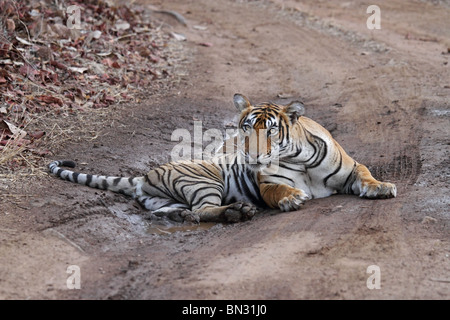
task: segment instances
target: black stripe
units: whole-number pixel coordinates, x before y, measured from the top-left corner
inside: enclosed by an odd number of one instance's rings
[[[327,183],[327,182],[329,178],[336,174],[337,174],[338,170],[339,172],[342,166],[342,154],[339,150],[340,157],[340,161],[338,166],[337,169],[330,174],[324,178],[323,182],[326,187]]]
[[[246,182],[244,177],[241,177],[239,185],[242,187],[239,189],[243,189],[243,191],[244,195],[250,198],[253,198],[253,194],[250,190]]]
[[[165,195],[170,198],[174,196],[173,195],[170,191],[169,193],[169,190],[163,190],[159,187],[155,185],[151,185],[154,189],[158,190],[160,193]]]
[[[163,187],[164,187],[165,191],[164,193],[170,196],[172,195],[172,191],[170,190],[174,190],[166,183],[168,182],[171,183],[170,179],[169,179],[172,172],[173,171],[169,169],[165,170],[167,169],[163,167],[162,170],[163,172],[159,180]],[[176,168],[174,167],[173,167],[174,169]],[[167,179],[167,182],[166,181]]]
[[[202,204],[200,207],[205,203],[214,204],[212,205],[217,206],[219,205],[217,204],[222,202],[222,198],[220,195],[212,193],[210,193],[202,196],[196,201],[191,204],[191,208],[195,206],[197,206],[201,203]],[[219,199],[218,203],[213,203],[209,201],[204,201],[205,199],[215,197]]]
[[[160,169],[162,168],[158,168],[153,171],[157,174],[158,179],[161,179],[161,174],[159,173],[159,169]]]
[[[195,180],[184,180],[187,179],[192,179],[192,177],[184,176],[180,176],[174,180],[174,185],[173,192],[175,192],[177,197],[181,200],[186,202],[187,200],[186,198],[184,189],[187,188],[196,186],[200,183],[199,182]],[[182,184],[181,189],[180,187],[178,191],[177,185],[178,184]]]
[[[187,164],[180,164],[180,167],[192,174],[195,177],[202,176],[201,172],[199,172],[198,168],[191,166]],[[221,183],[221,180],[215,175],[214,175],[210,177],[210,179],[215,181]],[[198,165],[201,167],[203,166],[200,164],[196,164]],[[178,170],[177,170],[177,171],[181,172]],[[204,177],[207,178],[209,177]]]
[[[313,137],[318,140],[314,140],[322,145],[319,146],[319,151],[317,152],[317,156],[311,164],[306,167],[310,168],[314,168],[319,166],[325,158],[327,154],[327,146],[324,140],[316,136]],[[313,149],[317,150],[316,148]]]
[[[71,181],[71,174],[74,172],[68,171],[67,174],[64,179],[67,181]]]
[[[190,173],[191,175],[195,177],[199,176],[199,172],[195,170],[197,169],[189,165],[185,164],[180,164],[176,167],[173,168],[175,169],[182,174],[186,174],[186,173],[182,171],[177,167],[179,167]]]
[[[244,194],[249,198],[251,203],[257,206],[262,207],[264,206],[264,202],[260,194],[259,190],[259,186],[257,186],[253,178],[248,176],[247,177],[249,181],[250,181],[251,185],[255,191],[256,192],[252,193],[244,177],[242,177],[243,184],[242,185],[244,190]]]
[[[267,180],[271,180],[269,179],[273,177],[276,178],[278,178],[285,179],[291,182],[292,185],[296,184],[293,182],[295,181],[285,176],[274,174],[272,175],[271,175],[267,178],[270,178]],[[278,184],[280,183],[276,183],[275,182],[273,183]]]
[[[179,174],[177,178],[174,179],[187,178],[195,179],[195,181],[199,181],[198,179],[199,175],[195,173],[193,173],[186,169],[180,166],[178,167],[179,166],[173,168],[173,170],[177,172]],[[170,173],[169,171],[169,175],[170,177]],[[169,180],[168,180],[169,182],[171,181]]]
[[[214,203],[207,201],[206,201],[202,203],[202,207],[203,207],[207,204],[212,205],[210,206],[215,206],[216,208],[217,204],[218,203]]]
[[[281,124],[280,122],[279,129],[279,136],[281,137],[280,142],[280,144],[282,144],[286,136],[285,135],[285,129],[282,122]]]
[[[183,178],[187,178],[186,177],[184,174],[173,179],[172,183],[172,187],[171,190],[166,190],[171,193],[174,198],[178,200],[176,201],[184,201],[185,203],[185,199],[184,194],[182,190],[183,188],[179,191],[178,188],[178,183],[184,183]],[[167,174],[167,181],[171,182],[170,181],[173,170],[169,170]],[[183,195],[180,194],[180,191],[183,193]]]
[[[72,176],[73,182],[78,183],[78,177],[80,173],[76,172],[73,172]]]
[[[237,188],[239,193],[242,193],[242,190],[239,181],[238,166],[236,165],[235,164],[232,168],[231,172],[229,172],[233,175],[232,177],[236,183]]]
[[[216,173],[213,172],[203,164],[201,163],[199,164],[202,169],[210,176],[210,178],[218,182],[222,182],[222,180],[218,177]]]
[[[220,195],[216,194],[217,193],[210,192],[197,198],[197,194],[205,190],[211,189],[215,189],[214,187],[210,186],[205,186],[207,187],[202,187],[194,191],[193,195],[192,196],[191,206],[195,206],[199,203],[204,199],[208,197],[214,196],[219,198],[220,199],[221,199]]]
[[[114,179],[113,182],[113,186],[117,186],[121,180],[123,178],[120,177],[118,177]]]
[[[103,179],[101,186],[101,189],[106,190],[108,188],[108,184],[106,179],[107,178]]]
[[[296,158],[294,157],[296,157],[302,152],[302,148],[300,147],[296,153],[293,155],[288,157]]]
[[[315,145],[307,138],[307,142],[312,146],[314,150],[313,153],[310,158],[308,158],[305,162],[305,163],[310,161],[314,156],[317,156],[317,149]]]
[[[306,170],[301,170],[300,167],[304,167],[304,165],[303,164],[289,163],[295,165],[293,166],[297,165],[298,167],[299,168],[293,167],[288,166],[286,162],[281,162],[277,165],[280,167],[288,170],[295,171],[297,173],[306,173]]]
[[[353,194],[353,189],[352,191],[351,185],[353,184],[354,178],[352,180],[352,182],[349,186],[348,184],[351,178],[353,177],[354,177],[354,173],[356,166],[356,161],[354,161],[354,165],[352,170],[346,179],[343,185],[343,189],[345,193],[352,194]]]
[[[90,186],[91,183],[93,178],[93,175],[89,174],[86,175],[86,180],[85,185]]]

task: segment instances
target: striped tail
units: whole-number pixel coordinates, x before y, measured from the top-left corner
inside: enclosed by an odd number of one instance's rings
[[[71,171],[72,170],[62,169],[61,167],[75,168],[76,164],[74,161],[68,160],[60,160],[52,162],[48,165],[50,172],[64,180],[70,181],[79,184],[103,190],[108,190],[135,197],[137,195],[136,189],[143,181],[143,177],[123,177],[105,176],[88,174]]]

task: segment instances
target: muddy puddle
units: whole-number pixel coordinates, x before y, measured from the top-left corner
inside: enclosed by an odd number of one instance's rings
[[[169,235],[178,232],[188,232],[208,230],[215,226],[220,227],[221,223],[205,222],[201,222],[197,224],[186,222],[183,223],[172,220],[165,216],[158,217],[148,211],[143,214],[129,213],[125,202],[108,206],[108,210],[120,219],[128,221],[129,223],[142,232],[153,235]]]

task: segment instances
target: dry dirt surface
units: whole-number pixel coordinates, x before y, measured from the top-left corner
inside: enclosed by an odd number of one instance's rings
[[[352,157],[368,166],[376,178],[397,183],[398,198],[386,200],[367,200],[352,196],[340,195],[310,201],[298,212],[261,212],[253,220],[240,223],[190,226],[151,219],[130,198],[92,189],[43,175],[2,182],[13,196],[2,198],[0,217],[0,299],[450,299],[449,181],[450,171],[450,82],[448,61],[450,56],[450,6],[448,1],[375,1],[381,10],[381,29],[369,30],[366,25],[368,3],[357,1],[244,1],[174,0],[169,2],[147,1],[152,5],[184,15],[186,26],[166,14],[159,14],[167,21],[163,28],[186,37],[178,80],[140,103],[118,106],[97,140],[67,143],[61,151],[48,157],[49,161],[63,158],[78,161],[80,171],[113,175],[141,175],[151,168],[170,160],[170,152],[177,142],[171,141],[171,133],[178,128],[193,131],[195,120],[201,121],[203,129],[217,128],[223,131],[236,122],[237,116],[231,100],[234,93],[242,93],[255,102],[271,100],[282,104],[298,98],[305,102],[307,116],[327,127]],[[67,283],[75,274],[66,272],[69,266],[79,266],[80,289],[69,289]],[[369,289],[367,283],[372,265],[378,266],[380,289]]]

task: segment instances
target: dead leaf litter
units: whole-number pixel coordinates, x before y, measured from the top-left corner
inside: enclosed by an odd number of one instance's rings
[[[176,42],[170,32],[162,29],[160,23],[152,18],[150,9],[136,4],[114,6],[102,1],[81,1],[57,2],[48,0],[19,2],[11,0],[0,0],[0,172],[14,170],[30,163],[23,160],[24,153],[41,157],[50,153],[45,143],[40,144],[39,140],[49,134],[45,128],[34,128],[30,131],[25,127],[44,115],[49,114],[53,116],[91,112],[95,109],[101,109],[123,102],[138,102],[144,93],[158,90],[159,82],[172,76],[173,56],[172,43]]]

